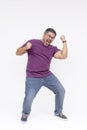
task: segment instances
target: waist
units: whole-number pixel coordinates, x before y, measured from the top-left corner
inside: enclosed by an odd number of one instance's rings
[[[35,77],[33,78],[38,77],[38,78],[41,77],[39,78],[44,77],[51,75],[53,73],[49,70],[41,71],[31,71],[27,70],[26,73],[26,77]]]

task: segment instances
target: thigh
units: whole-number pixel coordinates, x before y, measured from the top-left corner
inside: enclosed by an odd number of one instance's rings
[[[45,79],[45,86],[51,90],[55,93],[59,92],[64,91],[64,90],[63,86],[59,80],[56,76],[52,74],[53,75],[51,75],[46,78]]]
[[[25,84],[25,88],[26,86],[25,92],[26,96],[35,96],[37,92],[38,92],[42,85],[42,83],[41,79],[37,78],[27,78]]]

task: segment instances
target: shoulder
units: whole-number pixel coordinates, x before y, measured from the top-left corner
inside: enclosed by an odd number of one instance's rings
[[[59,49],[57,46],[51,45],[48,47],[54,50],[56,49],[60,50]]]
[[[30,39],[32,40],[28,40],[28,42],[33,43],[37,43],[41,41],[38,39]]]
[[[50,49],[51,47],[53,51],[53,55],[61,50],[56,46],[50,45]]]
[[[26,42],[36,42],[38,40],[36,39],[31,39]]]

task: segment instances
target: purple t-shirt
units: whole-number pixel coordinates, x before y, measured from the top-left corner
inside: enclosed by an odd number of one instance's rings
[[[53,73],[49,70],[50,68],[50,66],[51,60],[54,55],[57,51],[58,51],[60,50],[56,47],[52,45],[46,46],[45,47],[42,41],[37,39],[32,39],[34,40],[30,40],[26,42],[22,47],[24,47],[27,43],[28,42],[30,42],[32,44],[32,48],[28,50],[27,49],[28,59],[26,70],[26,77],[45,77],[50,75]]]

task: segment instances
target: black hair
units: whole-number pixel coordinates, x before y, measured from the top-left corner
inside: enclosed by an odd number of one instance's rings
[[[47,34],[45,33],[51,32],[55,34],[55,37],[57,35],[56,31],[52,28],[47,28],[44,33]]]

